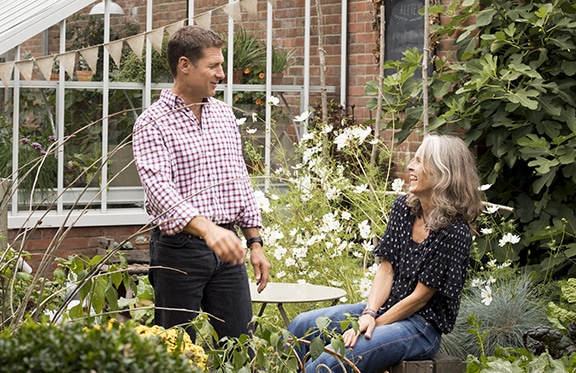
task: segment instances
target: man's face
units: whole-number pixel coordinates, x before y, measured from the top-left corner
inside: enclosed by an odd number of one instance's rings
[[[189,72],[185,77],[186,83],[194,92],[194,94],[203,97],[201,98],[215,96],[217,84],[225,77],[222,66],[224,59],[220,48],[212,47],[204,49],[204,55],[201,59],[197,61],[196,65],[191,65]]]

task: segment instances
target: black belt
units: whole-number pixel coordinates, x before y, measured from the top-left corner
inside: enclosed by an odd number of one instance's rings
[[[235,221],[230,223],[226,223],[216,224],[221,227],[229,230],[236,233],[236,225]],[[184,232],[180,232],[175,235],[183,235],[199,239],[203,239],[203,238],[196,235],[190,234]],[[155,230],[157,234],[163,235],[162,231],[157,227],[153,229],[154,232]]]

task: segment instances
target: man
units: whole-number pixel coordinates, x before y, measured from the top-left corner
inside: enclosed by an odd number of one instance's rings
[[[185,26],[174,33],[167,44],[167,59],[174,81],[172,89],[162,91],[160,99],[141,114],[134,126],[133,145],[136,164],[146,195],[146,209],[156,227],[151,233],[150,246],[150,278],[155,294],[155,323],[164,327],[187,324],[201,309],[210,315],[210,321],[219,337],[229,336],[233,337],[248,333],[252,312],[248,278],[244,261],[246,252],[236,232],[236,227],[240,228],[247,241],[259,293],[267,286],[270,265],[264,253],[259,232],[262,222],[242,153],[240,136],[235,117],[230,107],[213,97],[218,83],[225,77],[222,67],[224,60],[221,50],[224,42],[215,32],[195,26]],[[193,328],[186,328],[194,341],[195,335]]]

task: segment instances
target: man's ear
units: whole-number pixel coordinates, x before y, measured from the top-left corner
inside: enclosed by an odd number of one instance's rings
[[[183,56],[179,58],[178,63],[178,69],[184,73],[186,74],[188,73],[190,68],[191,68],[191,63],[189,59]]]

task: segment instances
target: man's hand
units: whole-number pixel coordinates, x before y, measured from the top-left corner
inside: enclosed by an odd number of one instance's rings
[[[210,249],[223,261],[233,265],[237,265],[242,264],[245,260],[246,251],[242,245],[242,243],[238,236],[233,232],[217,225],[202,216],[196,216],[188,223],[184,229],[186,233],[192,234],[203,238]]]
[[[363,333],[366,339],[370,339],[373,331],[376,325],[375,318],[370,315],[366,314],[361,316],[358,320],[359,326],[358,333],[353,328],[349,329],[343,334],[344,344],[346,348],[353,348],[355,345],[360,335]]]
[[[270,264],[265,255],[262,247],[258,244],[254,244],[250,252],[250,260],[252,265],[254,269],[254,274],[257,286],[258,293],[260,293],[264,290],[267,285],[269,278],[270,268]]]

